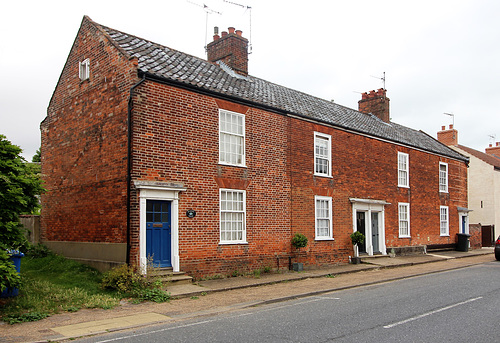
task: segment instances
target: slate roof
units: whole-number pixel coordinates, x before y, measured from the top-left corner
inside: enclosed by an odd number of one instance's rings
[[[257,104],[276,111],[301,116],[346,129],[387,140],[460,160],[468,161],[468,158],[449,148],[425,133],[394,123],[386,123],[374,116],[362,113],[335,103],[252,76],[242,77],[227,72],[219,66],[202,59],[183,53],[162,45],[119,31],[94,23],[109,35],[110,39],[129,55],[137,58],[139,71],[146,73],[153,77],[183,84],[190,87],[235,98],[241,101]]]

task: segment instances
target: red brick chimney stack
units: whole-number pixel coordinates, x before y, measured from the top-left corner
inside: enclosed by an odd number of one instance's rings
[[[248,75],[248,40],[242,36],[242,30],[237,30],[233,27],[229,27],[228,32],[223,31],[219,37],[218,28],[215,28],[214,32],[213,41],[207,45],[207,61],[214,63],[218,61],[222,61],[237,73],[243,75]]]
[[[457,146],[458,144],[458,130],[454,129],[452,124],[449,125],[449,130],[446,130],[446,126],[442,126],[442,130],[437,133],[437,137],[438,141],[448,146]]]
[[[362,94],[362,99],[358,103],[358,107],[359,111],[367,114],[370,113],[376,116],[380,119],[385,122],[390,122],[389,104],[390,100],[386,95],[386,89],[381,88],[376,91],[374,90]]]
[[[500,158],[500,142],[496,142],[496,145],[494,146],[491,144],[489,144],[489,147],[485,149],[485,153],[491,155],[495,155],[495,156]]]

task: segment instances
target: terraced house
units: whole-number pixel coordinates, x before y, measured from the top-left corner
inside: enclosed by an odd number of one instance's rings
[[[389,100],[384,89],[363,94],[358,111],[248,75],[247,41],[240,31],[230,28],[207,45],[208,61],[96,23],[84,17],[50,102],[47,115],[42,124],[42,169],[48,191],[43,197],[42,234],[46,244],[65,255],[103,267],[126,262],[143,266],[151,255],[155,264],[198,277],[254,270],[261,267],[288,268],[289,261],[296,261],[290,238],[297,232],[305,234],[310,240],[300,260],[308,266],[347,262],[354,252],[349,236],[356,229],[366,234],[366,242],[358,248],[363,255],[386,254],[393,248],[455,243],[459,227],[459,209],[467,206],[467,158],[422,132],[390,122]]]

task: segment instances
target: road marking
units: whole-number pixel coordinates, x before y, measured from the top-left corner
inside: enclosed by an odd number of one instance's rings
[[[419,319],[423,318],[427,316],[451,309],[455,307],[469,303],[484,298],[482,297],[479,297],[471,299],[451,305],[426,313],[401,321],[391,324],[384,326],[384,328],[392,328],[399,325],[403,324]]]
[[[314,298],[325,300],[340,300],[340,298],[336,297],[330,297],[318,296]]]

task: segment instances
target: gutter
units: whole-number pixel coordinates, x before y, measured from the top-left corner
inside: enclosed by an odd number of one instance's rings
[[[130,207],[131,203],[131,175],[133,162],[132,159],[132,118],[133,98],[135,89],[143,83],[146,79],[146,74],[142,74],[142,79],[130,88],[130,93],[128,101],[127,124],[127,144],[128,148],[127,155],[127,232],[126,234],[127,238],[126,261],[127,265],[131,264],[130,263],[130,254],[131,246],[130,242],[131,220],[131,211]]]

